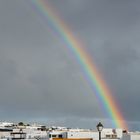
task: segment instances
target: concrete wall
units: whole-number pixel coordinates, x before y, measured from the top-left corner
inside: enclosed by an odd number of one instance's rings
[[[122,140],[130,140],[131,138],[129,134],[124,134],[121,139]]]
[[[68,133],[67,131],[67,138],[87,138],[98,139],[99,135],[99,133],[97,132],[73,132],[69,131]]]
[[[140,135],[131,135],[131,140],[140,140]]]
[[[6,138],[11,136],[10,133],[12,132],[0,132],[0,138]]]
[[[140,134],[135,133],[133,134],[127,134],[123,135],[122,139],[120,140],[140,140]]]

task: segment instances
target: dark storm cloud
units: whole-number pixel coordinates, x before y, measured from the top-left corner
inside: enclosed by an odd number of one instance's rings
[[[38,12],[33,9],[31,3],[27,0],[1,0],[0,3],[0,84],[0,115],[0,119],[34,121],[46,122],[51,125],[66,125],[72,127],[86,127],[95,128],[90,124],[95,124],[101,119],[107,127],[111,125],[111,121],[106,114],[104,114],[95,96],[83,78],[82,70],[77,63],[72,58],[69,53],[64,49],[62,41],[54,37],[43,18],[39,17]],[[139,90],[140,77],[139,75],[140,67],[139,63],[140,59],[140,51],[139,47],[140,43],[139,39],[140,33],[140,1],[120,0],[115,1],[109,0],[104,1],[98,0],[49,0],[50,4],[56,8],[58,12],[76,36],[82,40],[85,44],[86,49],[90,52],[91,56],[103,74],[105,79],[112,91],[125,117],[133,130],[134,126],[138,127],[140,115],[135,109],[140,105]]]

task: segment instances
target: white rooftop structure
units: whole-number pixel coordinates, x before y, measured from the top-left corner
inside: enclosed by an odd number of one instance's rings
[[[140,132],[129,132],[124,134],[123,135],[122,140],[140,140]]]

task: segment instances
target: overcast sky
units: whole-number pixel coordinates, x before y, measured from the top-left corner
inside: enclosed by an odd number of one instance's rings
[[[112,127],[111,122],[107,114],[104,114],[93,92],[83,79],[82,70],[72,58],[66,50],[62,39],[58,40],[50,31],[50,29],[45,19],[39,15],[37,10],[35,10],[29,0],[0,0],[0,120],[14,121],[37,122],[45,123],[49,125],[56,125],[72,127],[95,128],[97,122],[101,120],[106,127]],[[49,0],[50,4],[52,5],[74,34],[76,36],[85,43],[85,47],[90,53],[92,58],[104,76],[105,81],[112,91],[112,93],[125,117],[130,129],[140,130],[140,114],[139,110],[140,102],[140,21],[140,1],[136,0],[67,0]]]

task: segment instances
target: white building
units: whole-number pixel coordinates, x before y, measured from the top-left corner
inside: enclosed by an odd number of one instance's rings
[[[123,134],[122,140],[140,140],[140,132],[131,132]]]
[[[43,126],[28,126],[24,127],[19,127],[21,128],[18,127],[17,129],[13,129],[13,132],[10,134],[12,134],[12,138],[17,138],[20,137],[18,138],[23,137],[25,139],[47,139],[48,138],[47,134],[48,134],[45,129],[41,127]]]
[[[73,139],[88,139],[99,140],[99,132],[97,131],[88,130],[80,129],[70,129],[66,130],[55,130],[48,132],[48,135],[50,139],[54,138],[58,138],[62,139],[60,138]],[[117,140],[122,138],[122,129],[109,129],[105,128],[107,129],[104,128],[102,131],[101,136],[102,139],[108,140],[112,139],[110,140]]]

